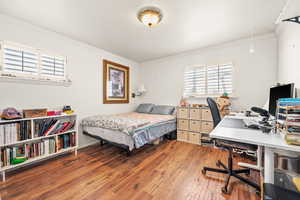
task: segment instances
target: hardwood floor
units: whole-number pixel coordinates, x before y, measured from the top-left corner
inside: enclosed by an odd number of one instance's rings
[[[0,183],[0,200],[16,199],[17,200],[41,199],[60,200],[81,199],[85,200],[98,199],[155,200],[153,199],[165,200],[169,199],[176,200],[190,200],[194,199],[205,200],[219,200],[223,199],[238,200],[259,200],[253,189],[231,178],[231,185],[235,185],[231,195],[224,195],[221,193],[224,177],[219,174],[208,173],[207,177],[201,174],[201,170],[204,165],[215,167],[215,162],[218,158],[225,162],[227,156],[225,152],[206,147],[174,141],[167,141],[157,146],[148,146],[136,152],[130,157],[126,157],[124,153],[120,153],[120,149],[106,145],[102,147],[96,145],[80,150],[77,157],[73,154],[68,154],[57,159],[45,162],[37,166],[29,168],[20,173],[14,172],[9,173],[5,183]],[[258,182],[259,178],[258,173],[251,173],[251,177]]]

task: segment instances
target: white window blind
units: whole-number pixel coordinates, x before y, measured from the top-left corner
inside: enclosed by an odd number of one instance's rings
[[[226,64],[222,65],[218,65],[202,67],[195,67],[191,69],[185,71],[184,76],[184,96],[188,97],[191,96],[195,97],[199,96],[220,95],[224,93],[232,94],[233,90],[233,68],[232,64]]]
[[[11,79],[22,80],[26,80],[43,81],[43,83],[47,81],[59,83],[71,83],[71,81],[67,79],[66,68],[66,57],[62,56],[58,56],[38,49],[5,41],[0,41],[0,78],[3,78],[3,80]]]
[[[16,47],[12,46],[4,45],[3,48],[3,71],[6,72],[14,73],[33,74],[38,74],[38,54],[33,51],[29,51],[29,50]]]
[[[205,67],[198,67],[190,69],[184,72],[184,96],[192,96],[205,95],[206,93],[206,71]]]
[[[47,76],[60,78],[64,78],[65,76],[65,59],[52,56],[48,55],[42,55],[41,58],[41,75]]]

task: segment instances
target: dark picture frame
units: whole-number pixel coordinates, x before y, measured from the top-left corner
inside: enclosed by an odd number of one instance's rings
[[[124,104],[129,103],[129,72],[130,68],[127,66],[122,65],[111,61],[105,60],[103,60],[103,103],[106,104]]]

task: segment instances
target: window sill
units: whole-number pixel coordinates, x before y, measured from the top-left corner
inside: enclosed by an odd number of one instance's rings
[[[62,81],[56,80],[58,81],[52,80],[35,79],[20,77],[14,77],[0,76],[0,82],[15,83],[36,84],[34,85],[48,85],[59,86],[63,86],[67,87],[71,85],[73,83],[70,81]]]

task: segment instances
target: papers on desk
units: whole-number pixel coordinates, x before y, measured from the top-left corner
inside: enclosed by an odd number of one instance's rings
[[[247,127],[252,126],[250,125],[255,125],[259,126],[259,125],[258,121],[251,119],[243,119],[243,121]]]
[[[223,127],[230,128],[247,129],[259,129],[264,126],[259,124],[258,120],[251,119],[243,119],[227,117],[221,121],[221,126]]]
[[[249,116],[246,116],[246,113],[244,112],[230,112],[230,114],[226,116],[234,117],[243,118],[256,118],[260,116],[256,114],[254,114],[253,113]]]
[[[245,124],[242,119],[230,118],[227,117],[223,119],[220,123],[221,126],[224,127],[228,128],[232,128],[247,129],[247,126],[246,128]]]

